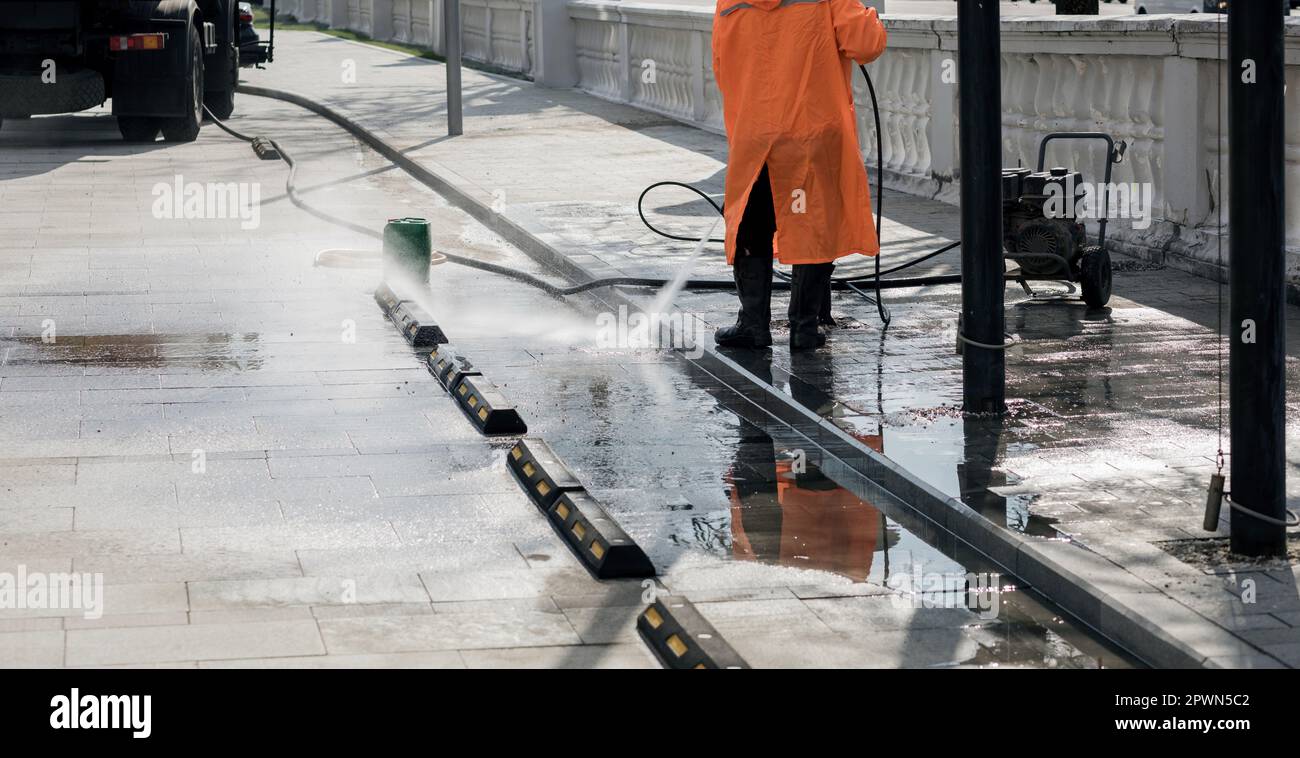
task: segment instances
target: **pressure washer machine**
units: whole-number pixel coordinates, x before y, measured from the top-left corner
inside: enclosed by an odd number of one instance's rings
[[[1017,264],[1019,269],[1015,277],[1028,294],[1035,295],[1028,281],[1053,281],[1079,285],[1083,299],[1090,308],[1104,307],[1112,296],[1112,274],[1110,256],[1106,246],[1106,230],[1110,212],[1112,166],[1122,162],[1127,145],[1122,141],[1117,144],[1108,134],[1091,132],[1059,132],[1046,135],[1040,142],[1036,172],[1022,167],[1002,169],[1004,258]],[[1084,222],[1074,214],[1085,194],[1082,173],[1060,167],[1044,170],[1048,144],[1053,140],[1094,139],[1103,141],[1108,145],[1097,242],[1088,246]],[[1048,203],[1061,206],[1062,212],[1053,212]]]

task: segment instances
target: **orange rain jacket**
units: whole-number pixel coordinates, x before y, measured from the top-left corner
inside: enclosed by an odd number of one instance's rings
[[[776,257],[785,264],[827,263],[849,254],[877,255],[879,248],[864,165],[859,148],[851,84],[852,62],[870,63],[884,52],[887,34],[874,9],[865,8],[859,0],[717,0],[712,37],[714,75],[722,94],[730,153],[725,188],[726,250],[728,263],[734,263],[737,233],[753,184],[767,163],[777,219]]]

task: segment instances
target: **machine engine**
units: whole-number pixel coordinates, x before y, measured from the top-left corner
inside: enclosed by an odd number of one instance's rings
[[[1050,277],[1072,278],[1068,272],[1076,270],[1079,259],[1085,250],[1087,238],[1084,225],[1074,217],[1073,211],[1083,194],[1082,174],[1061,167],[1035,173],[1026,167],[1002,170],[1004,246],[1010,258],[1016,260],[1023,274],[1031,278]],[[1047,202],[1054,197],[1056,202],[1050,209]]]

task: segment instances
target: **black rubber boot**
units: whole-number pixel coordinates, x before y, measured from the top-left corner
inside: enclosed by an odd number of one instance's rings
[[[838,325],[831,313],[832,296],[831,281],[834,270],[834,264],[830,264],[831,268],[830,275],[827,276],[825,291],[819,312],[819,324],[829,328],[833,328]]]
[[[788,312],[790,324],[790,345],[792,351],[816,349],[826,344],[826,337],[821,331],[818,324],[824,298],[828,289],[833,263],[793,265],[790,303]]]
[[[715,334],[715,341],[718,346],[757,349],[772,346],[770,300],[771,296],[773,260],[770,255],[752,254],[747,250],[739,250],[733,268],[733,275],[737,285],[741,308],[735,326],[720,328]]]

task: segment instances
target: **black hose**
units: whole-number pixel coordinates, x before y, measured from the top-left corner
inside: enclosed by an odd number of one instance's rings
[[[877,151],[877,193],[876,230],[878,241],[882,238],[884,180],[883,163],[883,141],[878,102],[873,82],[864,64],[859,64],[859,68],[866,82],[872,103]],[[874,256],[876,291],[875,303],[884,328],[888,327],[892,320],[891,314],[884,305],[881,293],[880,251]],[[917,261],[908,265],[915,265]]]
[[[669,280],[638,277],[615,277],[596,280],[566,287],[558,286],[538,277],[511,268],[445,252],[439,251],[449,262],[507,277],[535,287],[555,296],[568,296],[607,286],[628,286],[661,287],[667,285]],[[297,193],[295,184],[297,163],[290,153],[280,144],[273,140],[266,140],[273,146],[290,169],[285,183],[286,195],[295,206],[320,219],[362,235],[382,241],[382,232],[321,212],[302,200]],[[693,280],[692,289],[732,290],[736,288],[733,281]],[[253,142],[255,138],[245,135],[230,127],[212,114],[205,106],[208,115],[218,127],[230,135],[246,142]]]
[[[446,190],[440,179],[352,120],[301,95],[269,88],[240,85],[238,92],[290,102],[324,117],[352,134],[418,180],[436,191]],[[538,277],[506,267],[440,251],[449,262],[503,276],[561,297],[613,286],[663,287],[671,283],[667,278],[617,277],[597,279],[571,286],[559,286]],[[877,255],[877,273],[872,276],[835,277],[831,283],[834,289],[850,289],[861,293],[853,284],[874,281],[882,288],[913,287],[954,283],[951,275],[881,281],[881,276],[913,266],[950,250],[961,243],[954,243],[921,258],[881,272]],[[382,239],[382,233],[318,211],[300,198],[295,189],[296,163],[283,146],[273,140],[262,138],[275,148],[290,170],[286,180],[286,194],[295,206],[320,219],[375,239]],[[653,227],[646,218],[642,207],[645,196],[655,188],[663,186],[680,186],[699,194],[721,215],[724,210],[706,194],[695,187],[679,182],[660,182],[643,191],[638,206],[638,212],[646,226],[656,233],[671,239],[694,242],[700,239],[667,234]],[[683,286],[687,291],[734,291],[736,286],[733,280],[688,279]],[[216,117],[205,106],[205,112],[218,127],[232,136],[250,143],[255,139],[235,130]],[[878,159],[881,155],[878,106],[872,89],[873,108],[876,112],[878,145]],[[773,281],[773,290],[789,291],[790,281]]]

